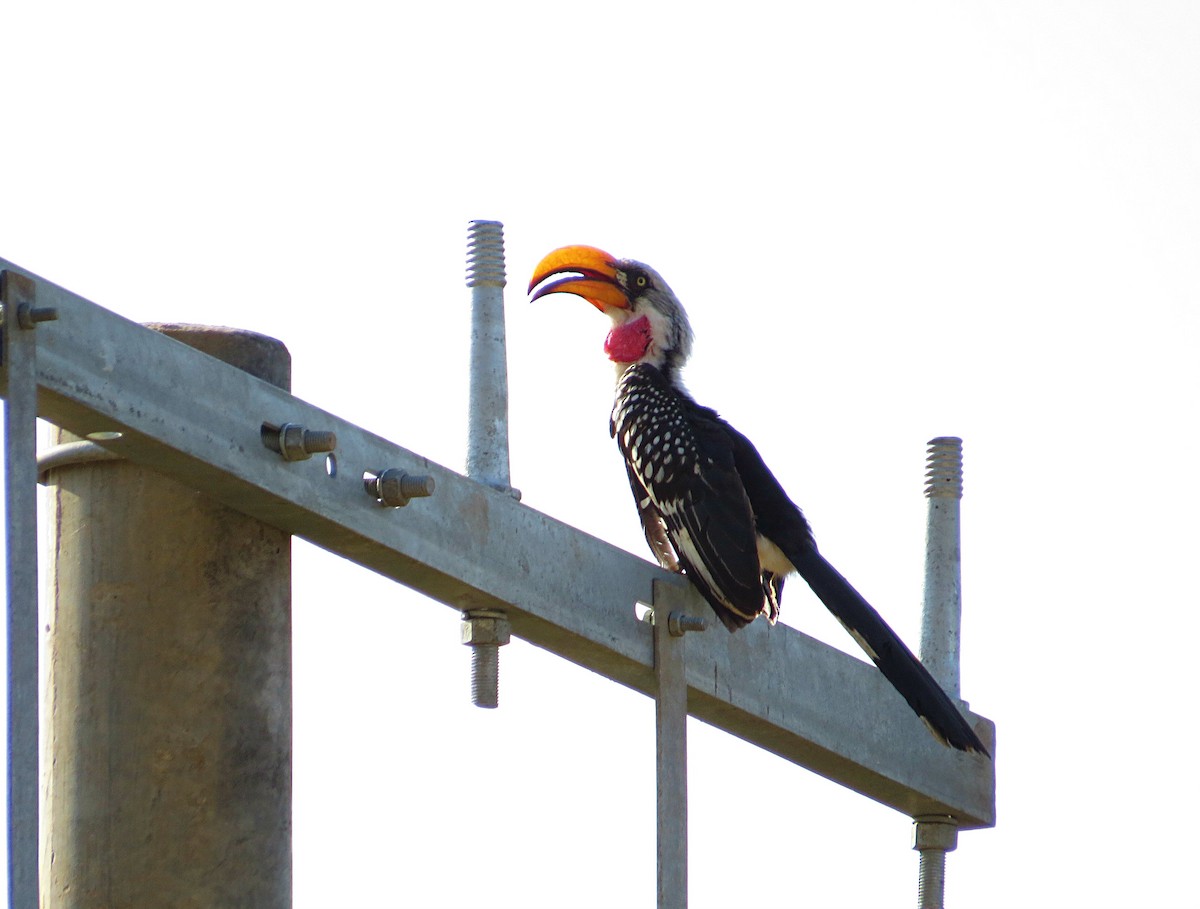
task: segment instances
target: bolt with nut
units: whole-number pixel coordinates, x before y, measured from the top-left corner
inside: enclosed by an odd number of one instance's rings
[[[285,461],[297,461],[310,459],[313,454],[333,452],[337,446],[336,434],[332,431],[318,430],[311,430],[299,424],[287,422],[280,426],[264,423],[261,428],[261,438],[265,447],[280,454]]]
[[[395,508],[406,506],[412,498],[433,496],[435,484],[433,476],[409,474],[398,468],[388,468],[377,474],[369,474],[364,477],[364,486],[368,494],[374,497],[381,506]]]
[[[510,642],[511,625],[503,611],[495,610],[471,610],[462,612],[461,641],[472,648],[471,681],[472,701],[477,707],[494,708],[498,706],[498,648]]]

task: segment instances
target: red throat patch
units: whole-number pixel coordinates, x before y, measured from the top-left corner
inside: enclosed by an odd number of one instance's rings
[[[605,338],[604,350],[612,361],[620,363],[632,363],[638,361],[645,353],[651,343],[651,329],[647,318],[643,316],[614,327]]]

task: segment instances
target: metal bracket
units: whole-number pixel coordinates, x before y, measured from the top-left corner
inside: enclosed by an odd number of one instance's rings
[[[104,461],[117,461],[123,459],[117,453],[89,440],[81,440],[58,444],[39,454],[37,460],[38,483],[45,485],[50,481],[50,472],[58,468],[85,463],[96,463]]]

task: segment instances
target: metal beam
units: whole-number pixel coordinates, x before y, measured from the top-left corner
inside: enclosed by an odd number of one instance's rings
[[[288,394],[39,279],[38,300],[59,308],[59,320],[38,330],[39,413],[81,436],[99,432],[102,444],[124,456],[158,470],[261,520],[287,530],[460,610],[504,609],[515,635],[650,696],[655,693],[652,629],[635,616],[635,603],[652,603],[654,580],[678,587],[694,615],[707,615],[707,607],[682,579]],[[938,745],[875,668],[786,626],[757,623],[736,635],[709,633],[690,637],[686,665],[689,714],[909,815],[952,815],[962,828],[992,826],[995,816],[993,763]],[[336,471],[319,459],[286,461],[261,443],[262,425],[292,424],[337,433]],[[363,475],[392,467],[434,478],[436,493],[399,509],[385,508],[363,490]],[[991,721],[972,715],[974,726],[989,747],[995,735]]]

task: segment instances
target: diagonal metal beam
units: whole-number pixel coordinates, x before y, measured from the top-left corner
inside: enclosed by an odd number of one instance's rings
[[[83,436],[97,432],[106,448],[176,478],[252,516],[304,538],[460,610],[505,609],[514,634],[651,697],[655,692],[652,629],[635,616],[635,603],[653,603],[653,582],[675,586],[693,615],[707,615],[707,608],[682,579],[241,372],[39,279],[38,301],[58,308],[60,320],[38,329],[39,415]],[[995,820],[994,767],[987,759],[952,751],[937,744],[873,667],[786,626],[756,624],[735,635],[713,632],[688,636],[686,669],[688,713],[909,815],[951,815],[965,828],[991,826]],[[287,423],[337,433],[336,471],[329,471],[322,457],[288,462],[262,444],[262,426]],[[364,492],[363,475],[394,467],[434,479],[436,493],[401,508],[384,508]],[[995,736],[991,721],[973,715],[977,731],[990,747]]]

